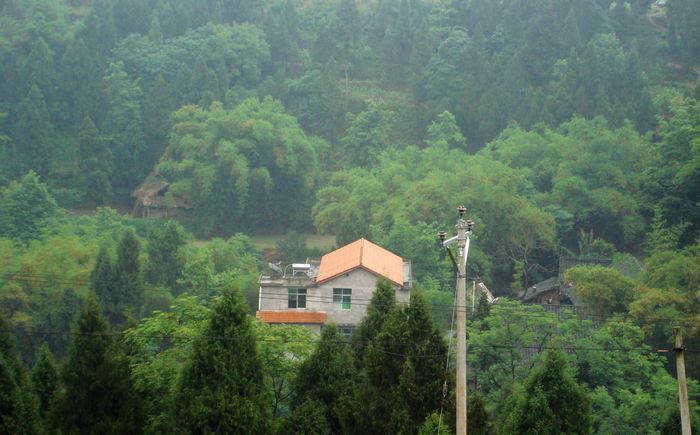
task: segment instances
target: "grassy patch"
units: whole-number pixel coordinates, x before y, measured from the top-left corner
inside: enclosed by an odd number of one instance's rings
[[[306,243],[309,248],[315,248],[320,249],[325,252],[330,250],[335,244],[335,236],[329,235],[307,234],[303,234],[306,238]],[[278,235],[250,236],[253,243],[259,250],[271,249],[276,248],[277,242],[283,238],[285,234],[280,234]]]
[[[303,234],[306,238],[307,247],[320,249],[324,252],[330,251],[335,244],[335,236],[331,235]],[[249,236],[254,246],[261,251],[275,249],[277,242],[283,238],[286,234],[279,234],[277,235],[255,235]],[[191,242],[198,247],[204,247],[209,243],[209,239],[196,239]]]

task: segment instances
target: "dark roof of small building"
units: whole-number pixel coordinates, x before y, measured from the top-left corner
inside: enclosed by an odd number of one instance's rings
[[[153,207],[157,208],[164,207],[170,207],[191,208],[189,204],[182,198],[174,195],[166,195],[170,187],[171,183],[167,181],[164,177],[156,173],[152,173],[130,194],[145,207]]]
[[[542,294],[552,291],[557,291],[570,300],[572,304],[576,306],[583,305],[576,294],[575,289],[572,285],[561,283],[558,277],[551,277],[528,288],[518,295],[520,300],[526,303],[532,301]]]
[[[552,277],[538,283],[524,290],[519,296],[522,301],[526,301],[531,300],[541,294],[549,291],[554,290],[559,288],[559,282],[557,277]]]

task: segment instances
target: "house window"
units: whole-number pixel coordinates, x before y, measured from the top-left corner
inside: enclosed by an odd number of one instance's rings
[[[350,325],[341,325],[339,328],[345,339],[350,339],[351,336],[355,328],[354,326]]]
[[[301,288],[288,288],[288,308],[306,308],[306,293],[307,289]]]
[[[351,294],[352,290],[347,288],[333,288],[333,300],[334,308],[337,309],[349,310],[351,307]]]

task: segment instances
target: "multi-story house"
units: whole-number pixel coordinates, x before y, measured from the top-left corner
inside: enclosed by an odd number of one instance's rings
[[[302,264],[291,264],[284,268],[271,268],[271,274],[261,276],[257,317],[266,323],[277,324],[297,324],[306,326],[319,333],[324,323],[334,322],[347,334],[363,319],[379,278],[384,278],[395,288],[397,302],[408,302],[411,285],[411,264],[397,255],[365,239],[359,239],[325,255],[319,260],[309,260]]]

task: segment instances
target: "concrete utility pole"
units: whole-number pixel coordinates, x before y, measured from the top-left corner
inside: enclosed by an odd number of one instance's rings
[[[456,301],[455,305],[457,325],[456,330],[457,339],[456,352],[456,435],[467,435],[467,378],[466,355],[466,316],[467,312],[466,299],[466,267],[470,242],[470,238],[473,226],[473,221],[463,219],[467,209],[463,206],[458,207],[459,218],[456,225],[457,235],[445,241],[445,232],[439,232],[440,244],[445,247],[452,243],[457,241],[457,254],[456,267],[457,271],[456,294]]]
[[[674,350],[676,358],[677,373],[679,392],[679,397],[681,421],[682,435],[691,435],[691,430],[689,409],[687,388],[684,358],[684,347],[680,327],[674,327]]]

